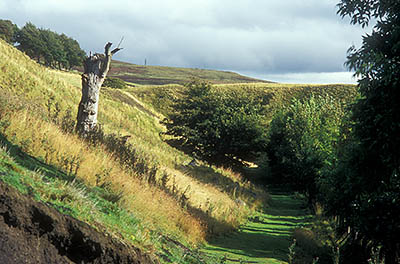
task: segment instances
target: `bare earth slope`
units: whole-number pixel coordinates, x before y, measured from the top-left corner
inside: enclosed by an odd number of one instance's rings
[[[10,264],[13,263],[89,263],[153,263],[149,257],[141,253],[139,249],[116,242],[110,237],[98,232],[91,228],[86,224],[66,215],[62,214],[42,203],[37,202],[30,198],[21,194],[16,190],[0,181],[0,263]]]

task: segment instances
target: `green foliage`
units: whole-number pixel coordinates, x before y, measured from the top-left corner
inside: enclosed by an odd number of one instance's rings
[[[331,215],[338,215],[343,229],[351,228],[352,242],[361,246],[365,252],[371,253],[372,248],[380,248],[379,252],[385,259],[386,263],[400,263],[400,168],[400,92],[399,88],[400,78],[400,2],[391,0],[371,1],[349,0],[342,0],[339,4],[339,14],[344,17],[349,15],[352,24],[360,24],[366,27],[372,18],[377,21],[372,33],[363,37],[363,45],[358,49],[352,47],[349,51],[347,66],[355,71],[360,76],[359,87],[362,98],[354,105],[350,137],[342,150],[340,165],[331,176],[330,191],[326,196],[326,205]]]
[[[313,263],[334,264],[338,263],[332,263],[332,258],[330,252],[329,247],[325,245],[320,241],[317,233],[313,230],[309,228],[298,228],[293,231],[294,242],[291,246],[291,250],[292,256],[288,256],[292,258],[290,263],[294,264]]]
[[[106,77],[105,82],[104,80],[103,86],[110,87],[108,88],[122,89],[126,88],[126,84],[122,79],[118,78],[110,77]]]
[[[337,142],[340,136],[340,126],[344,113],[345,104],[328,96],[315,98],[313,97],[306,101],[300,101],[295,99],[291,105],[276,113],[271,123],[269,133],[269,141],[266,149],[269,161],[269,167],[271,172],[272,180],[277,179],[282,183],[287,183],[291,185],[296,189],[303,192],[308,195],[310,204],[316,198],[317,192],[317,183],[320,178],[323,168],[332,166],[335,162],[337,158],[335,148]]]
[[[16,39],[16,40],[19,44],[18,47],[21,51],[25,52],[28,56],[32,58],[36,58],[37,61],[39,61],[40,57],[45,51],[44,49],[45,49],[43,44],[40,38],[40,33],[38,29],[36,26],[29,22],[25,24],[25,25],[18,33]]]
[[[75,66],[80,66],[85,57],[85,53],[79,46],[77,41],[68,37],[64,34],[59,34],[47,29],[38,28],[30,22],[17,32],[14,42],[19,43],[18,48],[23,51],[29,56],[36,59],[39,62],[43,62],[46,66],[61,69],[70,69]]]
[[[62,65],[65,67],[69,69],[73,68],[75,66],[79,66],[83,63],[82,62],[86,56],[85,52],[81,49],[79,43],[75,40],[69,37],[62,33],[59,37],[63,45],[66,58],[65,65]]]
[[[228,93],[230,92],[223,93],[213,90],[210,84],[203,82],[199,82],[193,81],[187,85],[187,90],[182,98],[177,100],[174,110],[164,122],[168,129],[164,134],[173,136],[178,138],[181,145],[198,156],[212,163],[220,164],[225,163],[234,163],[235,159],[248,159],[254,157],[255,153],[262,150],[265,143],[263,120],[263,108],[256,96],[237,92]]]
[[[54,69],[57,65],[61,70],[61,65],[65,65],[66,63],[66,54],[63,47],[63,43],[61,41],[59,37],[56,33],[51,31],[47,29],[48,30],[39,29],[40,37],[40,39],[43,43],[42,48],[43,46],[42,54],[44,61],[45,65],[49,67],[54,67]]]
[[[0,19],[0,38],[4,39],[7,42],[11,44],[12,44],[15,42],[15,38],[18,32],[18,27],[9,20],[4,20]]]

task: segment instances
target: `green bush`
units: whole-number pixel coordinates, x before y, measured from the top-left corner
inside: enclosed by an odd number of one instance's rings
[[[270,125],[269,134],[269,141],[266,150],[269,162],[268,166],[270,170],[271,178],[279,181],[279,183],[284,183],[292,185],[295,189],[304,193],[308,196],[310,204],[316,198],[317,192],[317,184],[321,177],[321,173],[324,168],[333,166],[337,159],[335,147],[340,137],[340,126],[345,113],[345,105],[339,101],[334,99],[329,96],[316,98],[312,96],[308,101],[300,101],[295,99],[291,105],[276,113]]]
[[[367,263],[367,259],[384,259],[383,263],[400,263],[400,136],[400,88],[400,1],[373,1],[368,4],[364,1],[358,0],[348,1],[342,0],[339,4],[339,14],[344,17],[349,16],[352,24],[359,24],[365,27],[369,22],[376,23],[371,33],[364,36],[362,46],[358,49],[352,47],[349,51],[347,66],[360,77],[359,86],[361,97],[354,106],[351,118],[354,122],[350,127],[349,140],[344,141],[342,153],[339,165],[332,175],[327,191],[325,205],[329,213],[340,220],[340,225],[344,234],[348,229],[351,243],[350,248],[360,247],[359,251],[368,252],[363,262]],[[349,250],[346,256],[349,260],[342,263],[354,263],[353,250]]]
[[[111,88],[118,89],[122,89],[126,88],[126,83],[122,79],[111,77],[106,77],[105,82],[104,80],[103,86],[105,86]]]
[[[293,237],[295,245],[292,248],[292,260],[291,260],[293,264],[314,263],[333,264],[331,255],[330,248],[320,241],[320,237],[313,230],[306,228],[296,228],[293,232]]]
[[[203,159],[215,164],[233,165],[240,159],[248,160],[254,158],[257,152],[263,150],[266,143],[263,108],[257,96],[243,93],[237,91],[233,92],[226,92],[222,93],[214,90],[209,83],[193,81],[187,85],[187,89],[182,98],[178,99],[174,106],[174,112],[168,115],[168,119],[164,120],[167,130],[166,135],[171,135],[178,139],[180,146],[184,147],[188,151]]]

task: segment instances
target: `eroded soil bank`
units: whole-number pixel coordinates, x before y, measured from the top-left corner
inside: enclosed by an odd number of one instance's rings
[[[20,194],[18,191],[2,182],[0,182],[0,263],[8,264],[17,263],[30,263],[34,264],[43,263],[126,263],[132,263],[136,264],[143,263],[156,263],[148,255],[144,254],[137,248],[123,244],[110,237],[103,234],[95,230],[86,224],[75,219],[67,215],[63,215],[54,209],[27,196]]]

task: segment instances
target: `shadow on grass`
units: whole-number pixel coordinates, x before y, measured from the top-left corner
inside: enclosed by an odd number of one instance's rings
[[[66,173],[61,171],[57,168],[42,161],[28,154],[22,150],[19,146],[12,143],[2,134],[0,132],[0,144],[5,147],[10,156],[13,158],[16,163],[25,168],[32,171],[38,171],[45,176],[51,178],[58,178],[66,181],[70,181],[75,180],[75,175],[69,175]]]
[[[288,249],[291,243],[292,243],[291,236],[293,229],[297,227],[296,221],[286,220],[282,223],[275,223],[275,221],[270,222],[268,220],[260,222],[253,222],[251,221],[238,232],[228,238],[224,237],[218,238],[211,242],[211,247],[207,248],[207,250],[211,250],[220,253],[225,253],[229,252],[238,255],[249,258],[273,258],[282,261],[287,261]]]
[[[210,244],[205,250],[210,253],[221,255],[227,254],[234,258],[234,256],[248,260],[254,260],[254,258],[273,258],[282,261],[287,261],[287,250],[291,243],[290,236],[290,232],[285,232],[274,230],[270,230],[259,228],[252,228],[244,227],[238,232],[228,237],[223,237],[217,238],[213,241]]]
[[[271,199],[269,205],[265,212],[272,216],[276,216],[280,218],[286,217],[290,219],[294,217],[303,217],[310,214],[307,209],[306,202],[305,200],[295,198],[293,195],[285,194],[282,190],[277,191],[273,190],[274,191],[270,191],[270,195]]]
[[[120,193],[111,190],[101,186],[90,187],[82,180],[76,177],[76,175],[67,173],[61,169],[46,163],[37,158],[30,155],[25,152],[17,145],[9,141],[4,135],[0,133],[0,145],[6,150],[8,154],[18,166],[22,167],[28,171],[37,172],[45,178],[45,182],[56,180],[60,180],[67,183],[72,183],[76,186],[79,186],[80,189],[92,194],[97,203],[103,203],[107,210],[110,208],[114,208],[114,206],[122,197]],[[33,190],[29,183],[14,181],[13,183],[9,182],[7,183],[12,185],[21,191],[25,189],[29,192]],[[71,210],[67,207],[50,201],[45,202],[53,207],[54,207],[59,211],[65,214],[71,214]],[[104,203],[114,204],[109,206],[109,208]],[[18,185],[23,188],[18,188]],[[10,180],[12,177],[8,177]],[[34,195],[33,191],[31,194]]]
[[[196,166],[184,165],[182,164],[177,166],[177,170],[190,177],[202,183],[207,185],[211,185],[215,187],[221,191],[226,193],[235,199],[238,198],[245,200],[246,203],[251,203],[260,197],[254,192],[249,188],[238,183],[245,181],[247,178],[238,178],[236,182],[230,178],[223,175],[212,168],[204,165]],[[177,149],[181,151],[190,156],[192,155],[192,149],[188,147],[183,145],[181,141],[176,139],[163,140],[172,147]],[[232,171],[240,173],[243,175],[243,169],[244,165],[239,161],[227,158],[225,162],[220,161],[216,164],[229,164],[228,168],[232,169]],[[262,202],[266,202],[267,197],[263,197],[264,201]]]
[[[250,219],[246,225],[241,227],[239,231],[228,236],[213,239],[205,249],[208,254],[220,256],[228,256],[233,259],[242,259],[248,261],[259,261],[255,263],[265,263],[266,259],[274,259],[281,262],[288,262],[289,247],[292,243],[292,233],[295,228],[309,224],[312,217],[309,215],[308,211],[303,209],[304,205],[304,201],[295,198],[291,195],[287,194],[280,192],[271,194],[271,200],[270,208],[266,209],[266,213],[260,214]]]
[[[207,225],[207,228],[206,239],[211,239],[217,235],[221,234],[232,233],[235,229],[232,225],[224,221],[221,221],[216,219],[207,213],[200,209],[189,205],[186,205],[186,209],[189,213],[189,214],[198,219],[203,223]]]
[[[244,186],[233,180],[232,179],[217,172],[212,168],[203,165],[199,166],[186,166],[180,165],[177,169],[182,172],[186,175],[206,185],[211,185],[215,187],[221,191],[227,194],[234,199],[239,198],[250,204],[256,200],[261,198],[266,204],[268,196],[263,197],[259,195],[246,185]]]
[[[262,228],[258,229],[254,228],[245,227],[241,229],[241,231],[258,232],[266,232],[270,235],[275,235],[273,236],[280,235],[290,235],[291,233],[291,232],[285,229],[269,228]]]
[[[200,165],[202,166],[178,166],[178,170],[191,177],[204,184],[209,184],[213,185],[222,190],[226,192],[233,192],[233,189],[238,185],[231,179],[220,174],[216,172],[211,168],[206,166]]]
[[[5,147],[5,148],[8,153],[18,165],[32,171],[39,171],[41,174],[49,179],[59,179],[67,182],[71,182],[73,181],[83,187],[89,189],[108,201],[112,202],[113,197],[120,198],[118,193],[114,195],[112,192],[109,192],[100,187],[93,188],[89,188],[80,180],[74,175],[70,175],[55,167],[44,162],[37,158],[30,155],[25,152],[17,145],[9,141],[4,135],[0,133],[0,145]],[[207,236],[212,236],[214,235],[233,231],[234,227],[230,224],[226,222],[217,220],[207,213],[200,209],[187,204],[185,205],[186,209],[190,214],[199,219],[204,223],[207,224],[207,229],[208,231]],[[169,195],[174,197],[174,193]]]

